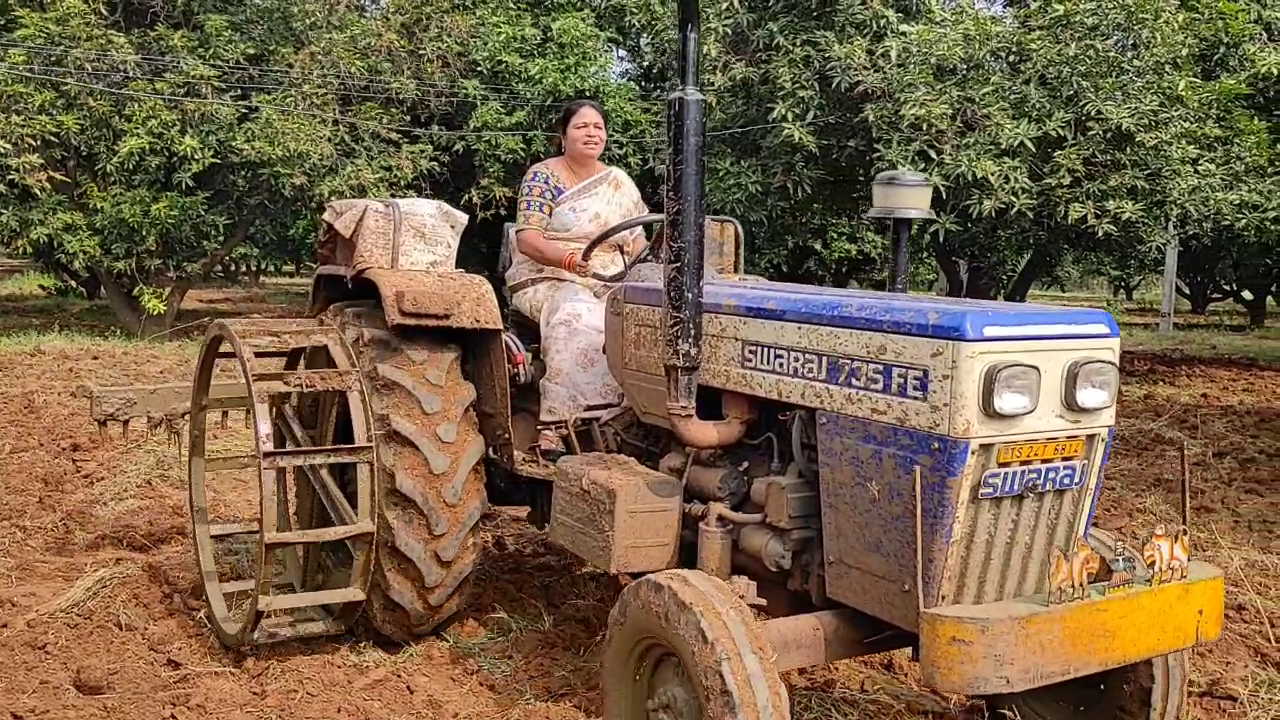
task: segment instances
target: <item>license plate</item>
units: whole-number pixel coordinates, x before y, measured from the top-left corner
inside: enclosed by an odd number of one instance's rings
[[[1036,461],[1051,461],[1063,458],[1073,458],[1083,455],[1085,448],[1085,439],[1070,439],[1053,441],[1020,443],[1008,445],[999,448],[997,455],[997,463],[1002,464],[1015,462]]]
[[[1080,460],[1018,467],[994,468],[986,471],[981,477],[978,494],[979,499],[989,499],[1029,494],[1071,490],[1081,487],[1086,483],[1088,476],[1088,462]]]

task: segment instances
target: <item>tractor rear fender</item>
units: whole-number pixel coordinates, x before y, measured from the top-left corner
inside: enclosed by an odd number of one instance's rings
[[[485,277],[460,271],[412,271],[375,268],[348,275],[348,268],[340,265],[322,265],[316,269],[312,287],[309,314],[315,316],[334,303],[358,300],[379,300],[389,328],[433,328],[464,331],[463,343],[469,377],[478,392],[475,407],[481,431],[487,443],[508,467],[514,464],[507,362],[502,335],[504,326],[495,291]]]
[[[311,292],[310,314],[317,314],[333,303],[350,300],[380,298],[388,326],[438,327],[465,330],[503,330],[502,317],[494,287],[482,276],[459,271],[414,271],[373,268],[347,276],[347,269],[341,266],[326,265],[317,268]]]

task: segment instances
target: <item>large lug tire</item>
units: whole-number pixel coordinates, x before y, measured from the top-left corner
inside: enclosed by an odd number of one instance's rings
[[[394,640],[406,643],[440,629],[465,605],[481,549],[479,521],[487,506],[482,458],[486,449],[473,408],[477,390],[462,374],[460,348],[426,334],[395,334],[388,329],[380,309],[373,303],[343,303],[327,309],[322,318],[340,327],[355,350],[368,388],[378,443],[377,494],[378,538],[373,577],[365,612],[375,630]]]
[[[790,720],[788,692],[772,660],[773,652],[748,607],[726,583],[697,570],[670,570],[649,574],[624,588],[610,614],[602,669],[604,720]]]
[[[1187,710],[1190,651],[1181,651],[1104,672],[1016,694],[986,698],[992,720],[1018,719],[1023,720],[1184,720]],[[1105,561],[1114,557],[1116,539],[1110,532],[1090,527],[1088,541]],[[1146,571],[1139,562],[1138,575],[1144,578]]]

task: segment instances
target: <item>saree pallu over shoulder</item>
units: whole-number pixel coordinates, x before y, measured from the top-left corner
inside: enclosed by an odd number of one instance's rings
[[[535,227],[541,229],[545,239],[565,251],[581,251],[592,237],[622,221],[649,211],[632,179],[618,168],[610,167],[573,187],[562,190],[557,177],[545,162],[535,165],[527,172],[518,198],[516,231]],[[512,263],[504,278],[509,286],[536,278],[549,278],[583,285],[594,291],[601,283],[557,268],[548,267],[530,259],[513,246]],[[627,246],[644,232],[638,228],[613,238],[591,254],[591,266],[597,273],[612,274],[622,270],[624,260],[615,243]]]

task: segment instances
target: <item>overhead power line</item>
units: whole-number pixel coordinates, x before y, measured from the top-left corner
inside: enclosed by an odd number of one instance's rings
[[[47,54],[66,56],[83,56],[119,62],[132,62],[172,67],[197,66],[242,73],[249,72],[282,76],[294,79],[316,79],[379,86],[396,86],[397,80],[368,74],[302,69],[263,65],[256,65],[148,55],[133,55],[84,50],[76,48],[22,43],[0,40],[0,48],[5,48]],[[504,91],[488,94],[530,99],[525,89],[516,86],[475,83],[466,80],[454,83],[429,80],[414,80],[414,84],[445,89],[462,89],[497,90]]]
[[[179,84],[183,83],[218,86],[229,89],[274,91],[380,99],[415,100],[426,102],[496,102],[510,106],[541,107],[561,104],[549,102],[533,102],[526,100],[506,100],[490,97],[470,97],[451,95],[420,95],[400,92],[393,88],[381,93],[310,87],[253,83],[233,82],[218,79],[148,75],[114,70],[95,70],[44,65],[25,65],[0,62],[0,67],[17,70],[74,74]]]
[[[348,122],[377,129],[412,134],[464,137],[531,136],[555,137],[553,133],[534,130],[486,130],[480,131],[425,128],[385,124],[344,115],[260,102],[182,96],[117,88],[86,82],[82,82],[65,77],[26,72],[41,67],[6,64],[0,64],[0,73],[63,84],[113,94],[173,102],[205,104],[293,113],[340,122]],[[706,132],[708,137],[736,134],[754,130],[811,125],[837,120],[839,116],[831,116],[791,122],[766,123]],[[666,137],[632,138],[610,136],[610,142],[661,144]],[[158,81],[168,81],[168,78],[146,78]],[[435,98],[438,102],[444,98]]]

